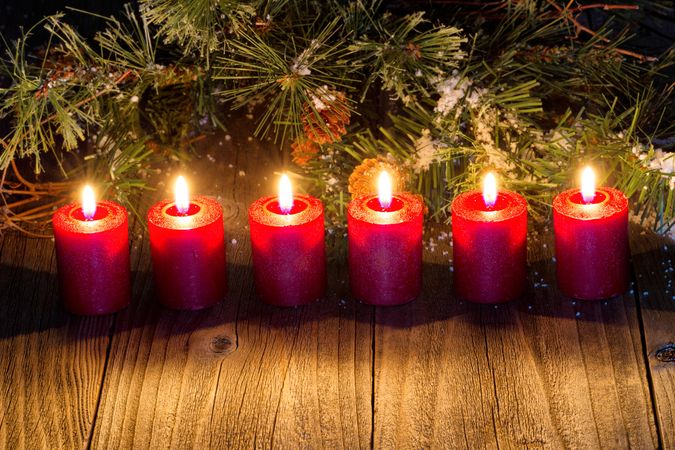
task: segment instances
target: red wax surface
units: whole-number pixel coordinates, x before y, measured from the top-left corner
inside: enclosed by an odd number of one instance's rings
[[[256,200],[249,208],[249,220],[255,281],[257,290],[262,299],[267,303],[279,306],[294,306],[310,303],[324,296],[326,287],[326,272],[324,230],[324,215],[322,203],[317,199],[310,196],[295,195],[292,211],[285,214],[280,210],[277,197],[267,197]]]
[[[601,188],[596,191],[596,195],[592,203],[584,204],[579,189],[571,189],[556,196],[553,203],[558,286],[561,292],[570,297],[588,300],[602,299],[623,293],[628,288],[629,278],[628,207],[628,200],[622,192],[612,188]]]
[[[121,205],[108,201],[98,201],[95,217],[88,221],[82,212],[81,205],[73,203],[60,208],[53,214],[53,223],[60,290],[65,306],[70,312],[81,315],[97,315],[113,313],[127,306],[130,301],[130,268],[127,212]]]
[[[173,201],[165,200],[154,205],[148,212],[148,221],[156,294],[160,302],[168,308],[176,309],[195,310],[211,306],[224,299],[227,285],[223,216],[222,209],[218,202],[205,196],[192,199],[187,213],[182,215],[178,212]]]
[[[348,205],[349,269],[351,290],[354,297],[368,304],[380,306],[391,306],[406,303],[413,300],[420,294],[422,287],[422,241],[424,205],[420,198],[408,193],[394,194],[390,208],[385,209],[381,207],[377,196],[362,196],[355,199]]]
[[[518,298],[523,294],[526,284],[527,203],[523,197],[513,192],[500,191],[493,207],[486,207],[482,192],[475,190],[460,194],[453,200],[452,207],[453,254],[454,264],[454,288],[457,295],[462,298],[476,303],[500,303]]]

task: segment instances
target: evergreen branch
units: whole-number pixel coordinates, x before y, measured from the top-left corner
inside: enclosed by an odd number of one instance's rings
[[[106,18],[107,26],[102,32],[97,33],[95,40],[100,46],[102,51],[103,63],[107,66],[143,71],[155,67],[156,61],[156,51],[157,43],[150,35],[150,30],[145,16],[138,17],[127,3],[125,11],[126,22],[122,22],[114,17]]]
[[[182,50],[185,56],[196,50],[200,52],[200,56],[208,58],[210,53],[217,49],[223,36],[229,32],[240,32],[246,29],[246,25],[256,12],[253,6],[244,2],[233,0],[141,0],[141,11],[144,18],[151,24],[159,26],[158,35],[163,37],[164,41],[168,43],[176,43]]]
[[[393,21],[385,21],[376,27],[377,35],[373,39],[357,39],[350,47],[362,66],[366,68],[370,74],[366,80],[362,95],[362,99],[366,96],[368,89],[375,80],[380,80],[384,89],[392,93],[395,99],[399,99],[408,105],[419,95],[428,96],[430,81],[459,66],[459,62],[466,56],[460,46],[467,41],[461,36],[459,28],[439,26],[421,32],[420,27],[426,23],[421,12]]]
[[[525,194],[534,220],[548,219],[553,194],[575,183],[579,163],[593,163],[607,185],[617,186],[630,196],[634,215],[661,232],[673,227],[675,174],[672,155],[651,144],[672,145],[675,116],[670,106],[675,85],[665,71],[675,62],[673,48],[657,58],[630,50],[631,36],[615,24],[639,20],[646,10],[665,16],[670,11],[665,3],[625,5],[618,2],[586,4],[532,0],[487,2],[447,1],[445,22],[429,21],[423,13],[402,14],[377,0],[309,2],[302,0],[142,0],[140,14],[126,5],[123,18],[102,17],[104,26],[92,42],[81,37],[59,14],[41,22],[50,33],[44,57],[33,58],[26,43],[32,28],[8,52],[0,67],[11,85],[0,90],[0,118],[9,121],[10,131],[0,138],[2,175],[3,226],[24,230],[47,221],[49,208],[66,197],[72,182],[41,187],[16,171],[16,159],[30,156],[37,172],[43,168],[41,157],[58,168],[63,178],[74,179],[91,176],[133,209],[132,197],[147,186],[147,176],[153,165],[168,154],[177,155],[193,141],[197,127],[208,118],[217,125],[216,97],[237,109],[263,103],[256,134],[271,135],[282,142],[294,136],[293,157],[324,198],[334,240],[340,241],[346,205],[360,177],[380,164],[391,168],[405,187],[424,196],[432,219],[449,219],[451,199],[460,191],[476,186],[487,167],[500,173],[503,185]],[[595,9],[611,18],[600,28],[588,26],[581,16]],[[79,163],[71,172],[60,166],[65,151],[76,149],[70,156]],[[359,104],[348,98],[358,91]]]
[[[264,37],[252,32],[243,34],[239,39],[231,41],[229,52],[217,60],[215,79],[229,82],[228,87],[218,93],[224,98],[233,102],[235,109],[244,106],[254,97],[268,99],[268,105],[259,121],[256,131],[256,135],[266,135],[273,130],[276,139],[286,140],[288,132],[293,136],[301,135],[301,115],[306,112],[318,116],[314,100],[330,87],[348,88],[351,81],[346,75],[351,67],[346,59],[349,53],[342,42],[330,43],[338,28],[340,22],[336,19],[323,28],[315,37],[281,42],[269,42]],[[338,99],[341,108],[349,109],[349,104]]]

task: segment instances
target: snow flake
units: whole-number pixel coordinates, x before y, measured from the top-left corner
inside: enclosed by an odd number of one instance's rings
[[[432,139],[429,129],[424,129],[422,135],[415,143],[415,147],[416,151],[415,155],[415,159],[412,164],[412,166],[416,173],[428,170],[431,164],[438,161],[440,157],[439,153],[447,147],[440,141]]]
[[[311,74],[311,71],[309,67],[311,64],[317,49],[319,48],[320,44],[319,40],[314,39],[307,48],[302,51],[292,62],[289,67],[289,68],[293,74],[301,76],[306,76]]]
[[[333,104],[337,99],[336,95],[331,90],[327,85],[323,85],[321,88],[317,89],[317,94],[311,94],[311,99],[315,110],[318,112],[328,109],[330,104]]]
[[[467,90],[470,86],[471,82],[457,75],[453,75],[453,76],[437,83],[436,90],[441,95],[434,110],[442,115],[446,115],[455,108],[459,101],[465,97]]]
[[[669,186],[671,190],[675,189],[675,153],[672,153],[659,148],[653,150],[648,146],[640,144],[633,145],[632,152],[643,164],[648,169],[659,172],[663,177],[669,179]]]
[[[438,81],[435,87],[440,96],[434,110],[444,116],[451,112],[459,104],[461,100],[465,100],[466,104],[471,107],[475,108],[480,105],[482,99],[488,91],[482,88],[472,88],[473,82],[467,78],[459,75],[457,71],[454,71],[451,77]]]

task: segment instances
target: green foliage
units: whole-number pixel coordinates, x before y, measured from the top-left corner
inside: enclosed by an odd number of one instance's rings
[[[374,38],[359,38],[350,47],[361,66],[367,67],[370,74],[366,79],[363,94],[364,98],[373,81],[379,80],[384,90],[391,93],[393,97],[408,105],[419,100],[420,96],[426,97],[430,96],[429,87],[433,80],[458,67],[461,60],[466,56],[460,46],[467,41],[456,27],[437,26],[426,30],[421,30],[421,26],[428,23],[423,18],[424,13],[421,12],[396,19],[387,14],[381,21],[373,24]]]
[[[179,96],[174,92],[167,95],[165,88],[186,77],[155,63],[157,43],[151,37],[147,23],[127,7],[125,19],[104,18],[106,27],[93,38],[98,48],[79,35],[75,29],[63,21],[62,14],[45,18],[42,24],[49,33],[48,45],[39,56],[28,50],[32,29],[12,47],[8,45],[2,74],[9,79],[9,86],[0,90],[0,117],[11,125],[9,133],[2,137],[3,150],[0,159],[0,169],[4,169],[16,158],[32,157],[36,173],[43,172],[45,153],[50,167],[55,163],[64,179],[93,176],[106,187],[115,190],[119,199],[126,200],[145,184],[138,174],[156,158],[144,145],[150,136],[163,142],[164,133],[181,126],[178,137],[185,134],[193,113],[182,108],[183,117],[179,117],[176,101],[186,94],[190,97],[189,106],[193,104],[191,87],[182,85]],[[64,158],[78,160],[75,169],[65,170]],[[154,98],[147,102],[149,94],[161,94],[161,99]],[[166,109],[160,113],[152,111],[159,105]],[[86,143],[90,137],[91,147]]]
[[[632,37],[622,26],[641,22],[643,10],[611,9],[602,12],[609,20],[598,30],[585,29],[578,20],[580,4],[530,0],[486,4],[451,1],[425,7],[425,12],[397,9],[378,0],[325,1],[293,0],[141,0],[139,13],[127,5],[121,18],[90,16],[102,24],[93,41],[82,38],[61,14],[45,18],[40,24],[50,35],[43,55],[32,54],[31,29],[18,41],[9,45],[0,67],[8,84],[0,90],[0,119],[8,122],[10,131],[1,138],[0,170],[18,158],[31,157],[37,173],[43,169],[46,155],[58,163],[82,147],[86,137],[96,137],[75,171],[60,170],[65,177],[98,176],[122,199],[144,186],[143,172],[167,155],[167,148],[182,149],[199,126],[220,124],[221,108],[259,108],[256,134],[282,144],[284,151],[291,139],[311,137],[306,127],[315,126],[330,132],[332,110],[321,101],[328,92],[341,115],[340,124],[352,123],[340,142],[320,143],[319,156],[297,170],[326,201],[329,221],[339,228],[349,198],[348,178],[366,158],[388,158],[408,174],[409,189],[424,195],[432,219],[448,220],[450,203],[457,192],[477,186],[486,168],[498,171],[503,186],[525,194],[535,220],[548,219],[553,194],[574,184],[581,164],[591,163],[602,175],[604,183],[617,186],[631,196],[634,214],[663,232],[673,226],[675,203],[672,155],[653,146],[652,142],[672,142],[675,120],[672,77],[666,75],[675,61],[673,48],[654,59],[631,51]],[[667,2],[637,2],[662,17],[674,12]]]
[[[253,30],[230,42],[228,52],[217,60],[215,79],[230,82],[229,87],[218,93],[231,102],[235,108],[249,104],[254,98],[263,99],[269,102],[259,122],[256,133],[265,135],[272,131],[284,141],[289,128],[295,137],[301,133],[301,117],[305,105],[309,105],[312,114],[318,114],[313,99],[320,95],[325,86],[348,88],[351,81],[348,75],[350,67],[347,48],[341,41],[331,42],[338,30],[339,20],[335,19],[313,35],[311,29],[294,37],[259,34]]]
[[[187,55],[196,50],[203,57],[218,49],[225,35],[229,33],[243,31],[247,23],[255,16],[256,10],[254,5],[234,0],[141,0],[141,9],[144,18],[150,23],[158,26],[157,34],[163,38],[166,43],[175,43]]]

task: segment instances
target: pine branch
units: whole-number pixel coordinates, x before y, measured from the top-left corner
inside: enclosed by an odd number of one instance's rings
[[[468,41],[461,36],[460,30],[453,27],[437,26],[423,31],[421,26],[428,25],[423,17],[424,13],[416,13],[394,21],[386,18],[375,26],[376,36],[369,39],[358,39],[350,47],[361,64],[371,74],[367,76],[362,94],[362,100],[366,95],[369,88],[375,80],[380,80],[383,89],[391,93],[395,99],[400,99],[408,106],[419,96],[430,96],[429,87],[433,80],[458,67],[466,55],[460,46]]]
[[[254,98],[265,99],[268,105],[258,123],[255,135],[266,135],[273,131],[276,140],[283,142],[302,133],[301,116],[309,109],[309,114],[320,115],[314,102],[326,89],[335,88],[349,89],[352,81],[347,75],[352,66],[348,60],[349,52],[342,42],[331,42],[338,29],[340,23],[337,18],[311,37],[300,36],[284,41],[269,40],[253,31],[243,34],[236,40],[231,40],[229,51],[217,60],[215,79],[226,81],[228,86],[217,94],[232,102],[235,109],[244,106]],[[347,102],[337,99],[340,108],[351,109]]]
[[[159,26],[158,34],[168,43],[176,43],[185,55],[189,55],[194,51],[198,51],[201,57],[206,58],[208,68],[209,54],[219,48],[219,43],[223,41],[225,35],[231,32],[237,33],[245,30],[248,23],[255,15],[255,8],[250,4],[234,0],[141,0],[141,11],[144,18],[150,23]]]
[[[345,208],[352,192],[370,188],[368,177],[379,167],[394,169],[401,184],[425,197],[431,218],[447,221],[453,195],[476,186],[487,167],[500,173],[503,185],[525,194],[534,220],[548,219],[553,194],[573,184],[580,163],[592,162],[604,176],[603,183],[619,187],[630,196],[636,216],[662,232],[673,226],[674,194],[673,156],[653,146],[651,142],[669,142],[675,132],[675,114],[671,107],[675,85],[665,72],[675,61],[675,48],[656,58],[641,55],[630,47],[631,35],[615,25],[638,20],[647,8],[665,17],[670,10],[665,2],[579,4],[532,0],[488,2],[447,1],[432,21],[423,12],[404,14],[378,0],[307,2],[303,0],[142,0],[139,13],[127,6],[122,17],[99,17],[103,25],[93,42],[85,39],[58,14],[39,23],[50,32],[46,52],[36,59],[27,43],[33,29],[8,50],[0,68],[11,84],[0,91],[0,119],[7,120],[11,131],[0,138],[4,226],[24,230],[47,221],[49,208],[66,197],[71,181],[40,187],[15,169],[18,158],[30,157],[37,173],[47,164],[68,181],[93,175],[110,192],[132,207],[135,194],[147,187],[147,176],[158,161],[191,145],[204,118],[217,125],[218,99],[237,109],[263,103],[256,133],[284,143],[293,138],[293,157],[324,200],[336,242],[341,239]],[[614,19],[597,29],[586,24],[581,15],[594,10]],[[78,161],[74,171],[60,166],[66,152],[76,149],[68,158]]]

